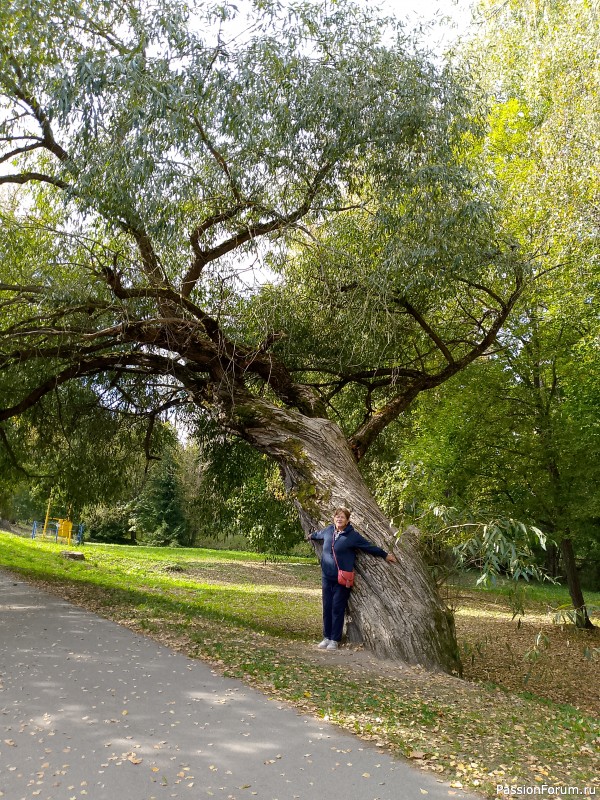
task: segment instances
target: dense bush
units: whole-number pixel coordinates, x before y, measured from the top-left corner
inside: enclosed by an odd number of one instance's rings
[[[131,504],[118,504],[111,506],[99,504],[92,507],[85,508],[82,515],[82,520],[85,526],[86,538],[99,542],[121,544],[135,542],[135,534],[132,528],[131,511]]]

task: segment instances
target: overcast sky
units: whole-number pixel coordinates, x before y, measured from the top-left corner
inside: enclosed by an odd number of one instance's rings
[[[375,3],[388,13],[408,22],[409,27],[413,28],[423,21],[427,22],[436,21],[434,39],[435,49],[443,51],[449,47],[458,35],[464,32],[469,23],[471,17],[470,8],[475,0],[379,0]],[[368,0],[361,0],[367,4],[372,5]]]

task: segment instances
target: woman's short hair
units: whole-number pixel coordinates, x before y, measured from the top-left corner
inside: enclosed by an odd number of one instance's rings
[[[338,513],[342,513],[345,516],[347,520],[350,520],[351,513],[349,509],[345,507],[337,507],[334,511],[334,515],[335,517]]]

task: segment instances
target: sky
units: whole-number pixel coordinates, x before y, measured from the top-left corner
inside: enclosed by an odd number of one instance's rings
[[[474,0],[379,0],[377,3],[382,9],[398,18],[407,20],[409,28],[416,28],[419,23],[435,21],[436,25],[432,34],[432,48],[441,53],[448,48],[458,36],[466,30],[471,17],[470,9]],[[367,0],[361,0],[367,4],[372,4]]]
[[[477,0],[354,0],[359,4],[371,8],[380,9],[383,14],[393,16],[407,23],[408,30],[413,30],[418,28],[420,24],[435,22],[434,28],[427,33],[427,42],[431,51],[441,55],[448,50],[459,35],[465,32],[471,19],[471,7]],[[249,9],[249,0],[235,0],[235,6],[243,12]],[[240,23],[232,22],[234,27]]]

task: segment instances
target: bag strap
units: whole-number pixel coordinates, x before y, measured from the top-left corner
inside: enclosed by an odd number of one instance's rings
[[[332,552],[335,563],[338,570],[339,571],[340,570],[339,566],[335,552],[334,545],[335,545],[336,537],[335,530],[332,536]],[[341,535],[341,533],[337,535]]]
[[[334,547],[336,539],[335,530],[334,531],[332,535],[332,552],[335,563],[338,570],[339,572],[339,564],[338,564],[336,556]]]

